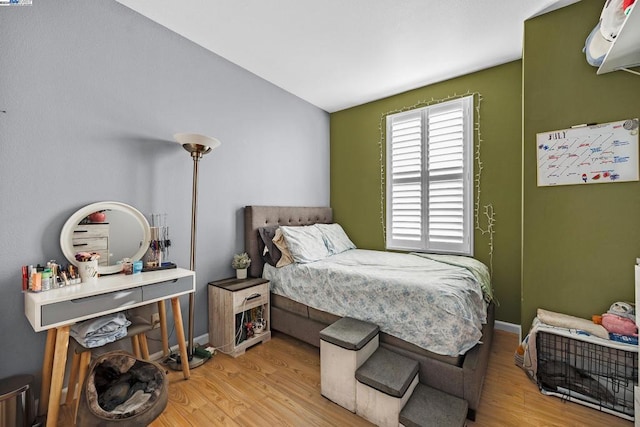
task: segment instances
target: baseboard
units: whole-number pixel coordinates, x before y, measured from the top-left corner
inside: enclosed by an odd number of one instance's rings
[[[522,330],[521,325],[511,323],[497,320],[494,323],[494,327],[496,330],[500,330],[516,334],[518,335],[518,342],[522,341]]]

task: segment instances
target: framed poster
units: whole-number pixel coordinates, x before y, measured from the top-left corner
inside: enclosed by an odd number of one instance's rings
[[[568,129],[539,133],[536,139],[537,149],[537,186],[607,183],[639,180],[638,157],[638,131],[639,123],[638,118],[602,124],[580,125]]]

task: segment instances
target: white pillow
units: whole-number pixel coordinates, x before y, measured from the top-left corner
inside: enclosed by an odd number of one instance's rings
[[[336,223],[331,224],[317,224],[315,225],[321,232],[325,243],[330,254],[332,255],[344,252],[344,251],[356,248],[355,244],[351,241],[341,226]]]
[[[319,260],[328,257],[330,254],[324,242],[321,231],[317,228],[313,226],[300,226],[296,227],[282,226],[278,229],[280,229],[286,241],[289,250],[295,262],[300,263],[307,263]]]

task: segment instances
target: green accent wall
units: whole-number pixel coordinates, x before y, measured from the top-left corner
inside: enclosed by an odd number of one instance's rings
[[[492,204],[495,212],[493,270],[493,281],[496,298],[501,302],[497,312],[497,319],[513,323],[520,323],[521,237],[521,205],[522,75],[521,61],[515,61],[503,65],[453,79],[331,114],[330,161],[330,197],[335,220],[341,224],[359,248],[384,250],[384,241],[381,211],[381,167],[380,134],[381,119],[388,112],[409,107],[422,102],[477,92],[481,95],[479,124],[481,132],[481,159],[483,163],[480,206]],[[489,264],[489,237],[476,230],[474,237],[475,257]],[[487,223],[481,207],[480,227],[486,229]]]
[[[634,301],[634,262],[640,255],[640,184],[635,182],[545,187],[537,188],[536,171],[536,133],[567,128],[580,123],[604,123],[640,116],[640,76],[621,71],[596,76],[597,69],[587,64],[582,49],[586,38],[598,20],[603,2],[583,1],[525,22],[523,68],[523,145],[524,149],[523,204],[523,234],[522,325],[524,332],[529,329],[538,307],[586,318],[605,312],[614,301]]]

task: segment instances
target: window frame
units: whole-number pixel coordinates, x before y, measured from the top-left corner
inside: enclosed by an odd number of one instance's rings
[[[422,107],[387,115],[386,120],[386,149],[385,174],[386,180],[385,219],[385,249],[393,250],[458,254],[462,255],[473,256],[474,248],[474,206],[473,202],[474,190],[473,170],[474,130],[475,126],[474,109],[474,96],[470,95]],[[429,114],[439,113],[454,111],[462,111],[462,174],[456,174],[454,178],[462,180],[462,201],[463,205],[462,234],[462,242],[435,242],[430,240],[429,219],[429,185],[430,181],[428,168],[429,130]],[[413,180],[398,180],[394,181],[392,149],[393,123],[399,119],[409,119],[420,116],[420,138],[421,158],[419,183],[421,187],[420,220],[420,239],[416,240],[394,238],[392,205],[393,201],[392,194],[395,185],[411,182],[418,182],[418,179]],[[432,183],[439,179],[431,178]]]

